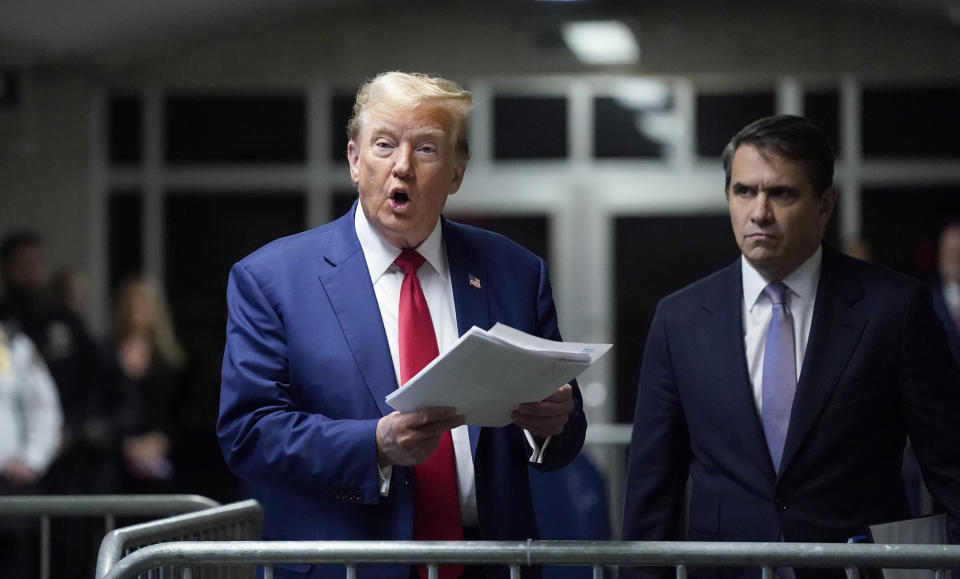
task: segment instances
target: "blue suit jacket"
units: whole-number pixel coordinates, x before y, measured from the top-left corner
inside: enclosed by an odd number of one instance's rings
[[[227,341],[224,355],[218,436],[224,456],[233,471],[251,484],[252,493],[265,507],[264,538],[289,540],[354,539],[411,540],[415,477],[412,468],[394,467],[388,498],[379,496],[375,432],[378,419],[392,411],[383,398],[398,387],[388,345],[367,265],[355,232],[353,210],[324,226],[272,242],[234,265],[229,276]],[[545,263],[525,249],[497,234],[443,220],[443,237],[449,261],[459,334],[475,325],[488,330],[497,321],[542,337],[561,339]],[[511,425],[503,428],[469,428],[474,463],[481,539],[520,540],[538,537],[528,479],[528,452],[521,430]],[[542,469],[555,469],[573,460],[583,443],[586,425],[579,392],[575,387],[575,409],[563,433],[551,440]],[[407,567],[359,567],[361,576],[408,578]],[[343,569],[296,565],[277,569],[280,575],[289,571],[342,577]],[[474,288],[468,281],[471,275],[481,280],[481,288]]]
[[[741,266],[740,261],[664,299],[658,306],[644,354],[629,461],[623,529],[624,540],[677,540],[765,541],[840,542],[864,532],[867,525],[910,516],[900,473],[906,437],[910,437],[928,486],[952,516],[951,529],[956,538],[960,502],[960,374],[947,349],[943,331],[931,307],[929,290],[920,282],[846,257],[826,247],[809,338],[792,412],[780,472],[774,472],[752,395],[743,343]],[[691,479],[688,517],[684,529],[685,485]],[[723,570],[723,576],[737,576],[737,570]]]

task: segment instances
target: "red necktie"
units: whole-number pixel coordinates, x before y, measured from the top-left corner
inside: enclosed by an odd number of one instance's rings
[[[424,463],[415,467],[416,477],[416,488],[413,538],[417,540],[463,540],[456,465],[450,431],[444,431],[438,447]],[[403,270],[404,274],[400,295],[399,312],[399,353],[401,385],[405,383],[439,354],[436,337],[428,306],[416,273],[426,259],[414,250],[404,250],[394,263]],[[451,579],[459,576],[464,566],[444,566],[439,569],[440,579]],[[421,578],[427,578],[427,568],[419,565],[418,572]]]

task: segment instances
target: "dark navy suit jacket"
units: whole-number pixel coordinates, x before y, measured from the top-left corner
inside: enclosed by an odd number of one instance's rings
[[[664,299],[658,307],[644,352],[629,460],[622,539],[627,540],[669,540],[770,541],[842,542],[865,531],[867,525],[910,516],[900,473],[905,442],[909,435],[929,489],[952,516],[949,524],[954,539],[960,535],[960,372],[948,352],[943,330],[931,307],[929,289],[918,281],[851,259],[826,247],[808,341],[779,472],[774,471],[755,406],[744,351],[740,260]],[[740,570],[702,570],[706,576],[740,576]],[[684,495],[689,474],[691,484],[688,514]]]
[[[415,481],[413,468],[394,467],[388,498],[379,496],[375,431],[378,419],[392,411],[383,398],[398,387],[388,344],[365,259],[354,228],[354,209],[330,224],[270,243],[234,265],[229,276],[227,341],[224,355],[218,435],[223,453],[232,470],[247,482],[265,509],[264,538],[290,540],[411,539]],[[442,227],[450,268],[459,334],[475,325],[487,330],[497,321],[545,338],[560,339],[554,303],[544,261],[498,234],[443,220]],[[528,452],[522,431],[512,425],[501,428],[469,427],[474,462],[480,538],[492,540],[521,540],[538,537],[528,479]],[[542,469],[556,469],[570,462],[582,447],[586,426],[579,391],[575,388],[575,408],[563,433],[551,439]],[[277,575],[343,576],[343,567],[278,566]],[[408,568],[360,566],[359,576],[409,578]],[[470,275],[480,280],[480,289],[469,283]]]

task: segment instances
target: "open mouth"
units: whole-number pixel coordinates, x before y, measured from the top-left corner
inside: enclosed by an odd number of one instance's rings
[[[391,192],[390,197],[389,197],[391,205],[396,209],[401,209],[405,207],[409,204],[410,200],[408,194],[403,191],[398,190]]]

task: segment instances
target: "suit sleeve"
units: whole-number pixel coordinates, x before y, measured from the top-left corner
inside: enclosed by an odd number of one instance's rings
[[[923,475],[924,481],[933,496],[945,507],[948,514],[948,533],[951,543],[960,543],[960,431],[957,427],[960,422],[960,370],[948,349],[944,331],[932,308],[929,290],[920,286],[912,297],[904,317],[901,347],[901,392],[907,431]]]
[[[622,540],[678,540],[685,504],[685,489],[688,476],[689,450],[689,437],[684,414],[680,403],[668,338],[666,317],[662,304],[658,308],[647,340],[641,369],[631,442],[629,447],[622,534]]]
[[[335,498],[354,502],[375,503],[379,501],[375,434],[377,419],[333,419],[322,414],[298,410],[291,381],[289,353],[283,319],[278,307],[264,292],[262,282],[241,262],[231,270],[227,292],[228,315],[226,344],[223,363],[218,438],[226,461],[237,475],[257,483],[305,493],[325,492]]]
[[[577,383],[573,381],[572,385],[574,389],[573,396],[574,408],[562,433],[551,438],[548,446],[544,451],[542,464],[533,465],[545,471],[555,470],[567,465],[576,457],[583,445],[587,426],[583,406],[582,396]],[[542,260],[538,260],[540,269],[537,302],[538,335],[553,340],[562,340],[558,326],[556,309],[546,266]]]

